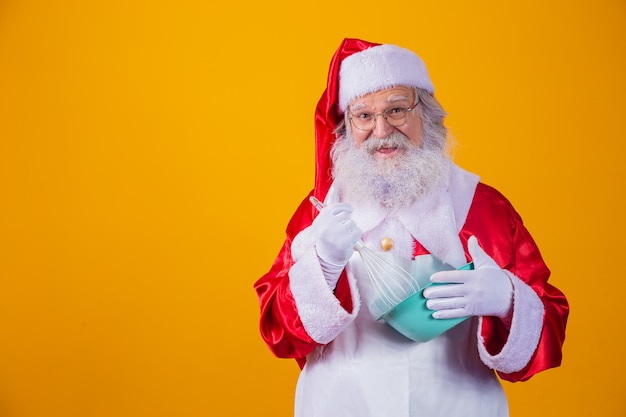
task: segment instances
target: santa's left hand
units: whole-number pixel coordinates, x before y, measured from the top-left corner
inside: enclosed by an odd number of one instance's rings
[[[510,318],[513,301],[513,286],[511,280],[495,262],[480,246],[476,238],[473,236],[468,239],[468,249],[474,264],[474,270],[458,270],[437,272],[431,275],[430,280],[434,283],[451,285],[436,285],[427,287],[422,294],[428,299],[426,306],[430,309],[435,311],[432,316],[439,319],[456,318],[471,316],[495,316],[504,320]]]

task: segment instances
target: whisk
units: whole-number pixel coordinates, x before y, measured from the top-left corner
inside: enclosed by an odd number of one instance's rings
[[[394,255],[389,253],[383,255],[366,246],[362,239],[354,243],[354,248],[360,255],[366,270],[368,276],[378,296],[370,306],[370,311],[377,320],[385,313],[407,298],[421,290],[420,286],[411,273],[401,265],[404,263],[408,266],[411,261]],[[323,203],[313,196],[308,199],[319,211],[324,207]]]

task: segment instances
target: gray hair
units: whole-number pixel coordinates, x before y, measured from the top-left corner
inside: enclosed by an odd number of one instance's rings
[[[420,145],[423,149],[445,151],[447,146],[447,129],[444,124],[444,119],[447,114],[441,105],[434,96],[424,89],[416,88],[417,108],[420,114],[422,122],[422,144]],[[348,123],[347,113],[335,129],[335,134],[339,140],[345,136]]]

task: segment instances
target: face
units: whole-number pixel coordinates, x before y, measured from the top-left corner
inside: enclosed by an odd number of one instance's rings
[[[373,115],[377,113],[375,126],[369,131],[359,130],[351,124],[351,132],[355,143],[359,148],[366,140],[382,140],[394,132],[399,132],[406,136],[411,144],[418,146],[422,143],[422,123],[417,107],[409,112],[406,121],[403,125],[396,127],[391,126],[381,114],[386,111],[397,107],[411,108],[415,103],[415,91],[411,88],[403,86],[397,86],[367,94],[355,100],[349,104],[348,109],[353,116],[359,114],[368,113]],[[402,151],[394,147],[383,147],[375,152],[375,158],[389,158],[395,156]]]

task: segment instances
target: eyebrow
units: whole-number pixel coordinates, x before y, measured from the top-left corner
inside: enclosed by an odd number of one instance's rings
[[[399,101],[404,101],[402,100],[410,101],[410,97],[406,95],[392,95],[385,101],[392,103]]]
[[[392,95],[385,100],[386,103],[393,103],[401,101],[410,101],[410,97],[407,95]],[[352,106],[350,106],[350,110],[352,111],[356,111],[368,107],[363,103],[357,103]]]

